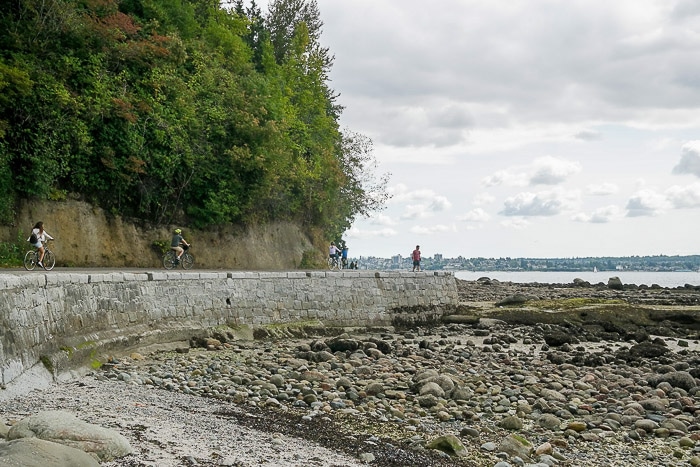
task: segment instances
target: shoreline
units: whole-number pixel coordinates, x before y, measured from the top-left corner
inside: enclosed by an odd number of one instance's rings
[[[675,335],[640,334],[638,343],[630,329],[592,331],[585,322],[508,324],[503,313],[516,317],[539,311],[533,303],[552,306],[573,302],[591,307],[590,301],[630,305],[632,318],[641,310],[665,307],[696,315],[697,291],[632,290],[615,291],[589,287],[531,285],[458,281],[462,311],[479,315],[479,322],[348,335],[341,339],[313,336],[303,338],[220,343],[219,350],[191,349],[187,354],[159,353],[125,358],[86,377],[11,400],[0,407],[0,416],[8,422],[48,408],[62,408],[87,421],[115,429],[128,438],[137,453],[103,466],[258,465],[491,466],[541,462],[559,466],[700,465],[700,390],[695,370],[700,359],[696,330],[681,335],[680,327],[667,326]],[[466,455],[450,457],[426,446],[440,435],[452,435],[460,441]],[[520,295],[530,298],[520,304],[496,306],[503,300]],[[530,447],[524,450],[513,443],[514,436],[528,440]],[[578,316],[580,309],[557,311],[548,315]],[[578,341],[553,341],[567,336]]]

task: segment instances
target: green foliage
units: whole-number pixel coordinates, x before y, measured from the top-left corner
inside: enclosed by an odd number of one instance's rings
[[[50,373],[54,373],[54,368],[53,363],[49,356],[45,355],[40,355],[39,360]]]
[[[0,242],[0,267],[14,267],[22,265],[24,255],[26,251],[25,245],[26,246],[30,245],[25,241],[20,241],[19,239],[15,242]]]
[[[298,269],[323,269],[326,265],[323,257],[318,250],[305,250],[302,254],[302,258]]]
[[[152,242],[151,246],[154,251],[160,256],[160,255],[164,255],[170,248],[170,242],[166,241],[158,240],[156,240]]]
[[[0,223],[11,220],[16,198],[62,199],[73,192],[113,213],[161,224],[177,223],[202,228],[223,224],[263,222],[286,219],[322,228],[329,238],[341,235],[355,217],[379,208],[386,197],[383,184],[367,185],[372,170],[371,145],[361,143],[363,137],[338,130],[341,108],[335,101],[337,95],[327,84],[333,57],[320,43],[322,22],[315,0],[274,0],[265,18],[255,4],[245,10],[239,1],[233,10],[222,9],[217,0],[12,0],[0,15],[0,153]]]

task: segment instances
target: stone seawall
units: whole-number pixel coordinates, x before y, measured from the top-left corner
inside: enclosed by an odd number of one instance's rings
[[[56,379],[67,380],[90,367],[105,363],[107,356],[139,348],[164,347],[186,344],[190,339],[215,333],[253,336],[254,330],[284,326],[366,327],[401,326],[435,322],[458,306],[456,280],[451,273],[350,271],[344,272],[304,271],[282,272],[207,272],[71,273],[54,271],[50,273],[0,274],[0,382],[3,388],[0,397]]]

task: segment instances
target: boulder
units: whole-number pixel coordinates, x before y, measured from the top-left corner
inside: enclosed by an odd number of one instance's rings
[[[531,300],[531,297],[521,294],[516,294],[505,298],[495,304],[497,307],[515,305],[521,305],[525,303],[529,300]]]
[[[426,447],[429,449],[436,449],[446,453],[451,456],[458,457],[463,457],[468,455],[468,452],[460,440],[454,435],[449,434],[447,435],[439,436],[428,443]]]
[[[515,434],[511,434],[502,440],[501,444],[498,447],[498,451],[506,453],[513,457],[517,456],[525,460],[529,460],[533,447],[529,441],[523,437]]]
[[[102,462],[108,461],[119,458],[131,453],[132,449],[127,439],[115,431],[85,422],[79,419],[72,414],[64,411],[54,410],[39,413],[21,420],[10,428],[8,435],[8,440],[15,440],[23,438],[36,438],[71,447],[93,454]]]
[[[100,463],[90,455],[79,449],[61,444],[30,437],[17,439],[9,442],[0,442],[0,465],[10,467],[99,467]]]
[[[328,340],[324,343],[331,349],[332,352],[340,351],[338,352],[354,351],[360,348],[360,343],[356,340],[350,338],[346,333]]]

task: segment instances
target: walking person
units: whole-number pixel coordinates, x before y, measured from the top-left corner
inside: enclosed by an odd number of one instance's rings
[[[413,267],[412,272],[420,271],[421,254],[419,245],[416,245],[416,249],[412,252]]]
[[[33,226],[32,232],[30,236],[27,240],[39,251],[39,257],[38,266],[44,269],[43,261],[45,253],[44,243],[48,240],[54,240],[54,237],[48,234],[44,229],[43,222],[39,221]]]

